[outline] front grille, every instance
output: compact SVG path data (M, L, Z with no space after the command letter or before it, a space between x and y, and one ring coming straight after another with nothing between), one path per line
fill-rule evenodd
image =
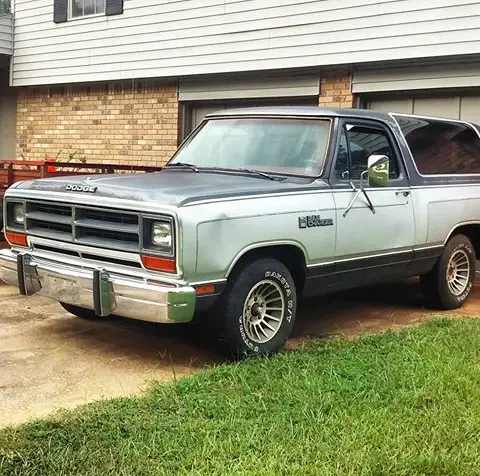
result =
M26 231L29 236L39 237L121 251L135 252L140 251L139 215L135 213L121 212L114 210L65 204L55 204L33 201L26 201Z
M44 251L46 251L58 254L76 257L99 262L106 262L119 265L133 267L137 268L141 268L140 262L134 261L129 261L122 259L111 257L107 257L102 255L98 255L93 253L88 253L76 251L66 250L62 248L55 248L51 246L38 244L34 244L34 249Z

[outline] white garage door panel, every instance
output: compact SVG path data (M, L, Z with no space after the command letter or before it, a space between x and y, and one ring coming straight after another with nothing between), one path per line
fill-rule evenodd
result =
M445 97L443 98L428 98L414 99L413 104L413 110L415 114L427 116L444 117L458 119L460 114L460 97Z
M209 80L181 81L179 85L179 101L240 100L238 99L297 97L318 96L320 88L320 75L311 75L308 76L272 77L245 78L218 80Z
M191 108L191 119L190 130L193 130L203 119L208 114L218 111L237 108L247 107L270 106L318 106L318 97L302 98L296 98L294 97L289 99L277 99L273 98L269 99L260 99L256 101L249 100L224 103L216 103L214 102L197 105Z
M381 99L369 101L367 104L367 108L373 110L393 112L409 114L413 114L413 100L409 98L403 99Z
M473 123L480 124L480 95L476 96L464 95L448 96L440 95L437 97L408 97L402 98L394 97L390 98L386 97L374 97L366 100L366 106L368 109L394 112L405 113L465 120Z
M462 98L461 105L461 119L475 123L480 126L480 96L478 97L466 97Z

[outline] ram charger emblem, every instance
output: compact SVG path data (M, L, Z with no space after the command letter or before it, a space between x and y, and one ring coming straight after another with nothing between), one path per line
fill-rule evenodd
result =
M320 215L309 215L307 216L298 217L298 224L299 228L307 228L325 226L333 226L333 219L328 218L324 219L321 218Z
M68 191L82 192L89 193L95 193L98 187L94 186L78 184L68 184L65 186L65 190Z

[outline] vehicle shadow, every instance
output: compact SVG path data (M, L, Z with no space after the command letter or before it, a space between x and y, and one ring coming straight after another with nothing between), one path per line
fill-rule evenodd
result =
M421 316L432 311L426 309L420 290L418 280L412 279L404 281L395 282L333 294L319 298L309 299L300 303L296 324L292 338L297 341L303 338L323 338L333 335L354 335L367 331L380 331L386 328L416 321Z
M299 304L297 319L291 340L296 345L317 338L325 338L336 334L354 335L366 330L376 331L396 325L412 322L426 312L417 282L411 280L345 292L304 301ZM227 354L224 344L212 332L211 327L197 323L174 325L164 325L132 320L113 316L108 319L89 324L89 332L83 334L84 338L92 341L95 347L121 349L144 359L161 358L166 365L200 367L225 360ZM217 319L221 316L209 315L208 319ZM112 338L115 343L112 347Z
M135 361L158 366L167 369L181 369L185 372L226 361L227 355L225 346L212 332L210 327L197 323L174 325L166 325L133 320L113 316L99 321L85 321L73 318L56 320L55 326L50 326L48 332L53 333L61 340L72 338L70 343L88 352L108 354L110 358L131 359ZM380 332L386 329L417 322L427 315L442 315L441 311L435 311L425 308L417 280L409 280L345 292L303 301L299 305L296 323L287 348L296 348L313 339L329 338L334 335L355 336L365 332ZM476 289L471 303L467 305L462 314L480 314L479 293ZM213 319L217 316L208 316Z

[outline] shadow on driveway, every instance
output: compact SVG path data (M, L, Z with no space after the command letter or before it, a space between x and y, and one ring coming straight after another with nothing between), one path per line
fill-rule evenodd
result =
M113 317L96 321L84 321L65 312L57 303L41 298L19 296L15 289L0 285L0 369L0 425L19 422L50 413L59 408L69 408L98 399L136 394L152 381L166 381L224 361L220 346L212 344L211 336L194 325L161 325ZM294 348L313 338L322 338L334 335L354 336L364 332L375 332L420 321L428 316L438 315L442 313L425 309L415 280L369 288L306 301L300 305L296 326L287 347ZM469 303L460 311L443 313L480 317L480 287L476 287Z

